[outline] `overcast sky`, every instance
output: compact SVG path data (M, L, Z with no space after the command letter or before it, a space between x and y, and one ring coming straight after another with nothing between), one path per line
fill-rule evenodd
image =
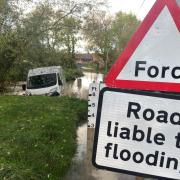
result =
M110 8L110 12L113 13L117 13L115 12L121 11L129 13L131 12L137 16L138 18L142 20L146 16L150 9L152 7L156 0L108 0Z

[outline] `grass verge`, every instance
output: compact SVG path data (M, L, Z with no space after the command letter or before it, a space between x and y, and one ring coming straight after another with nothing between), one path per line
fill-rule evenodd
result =
M65 97L49 97L37 96L27 97L3 96L0 99L0 179L17 180L47 180L45 179L57 180L61 179L69 167L76 149L76 127L79 122L86 119L87 113L87 105L86 101Z

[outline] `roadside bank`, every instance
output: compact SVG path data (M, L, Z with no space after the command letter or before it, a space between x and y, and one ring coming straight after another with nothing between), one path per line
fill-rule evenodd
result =
M13 180L18 179L51 179L55 180L58 179L64 175L70 166L73 157L76 150L76 130L80 120L82 121L86 119L87 115L87 102L83 100L79 100L75 98L64 97L56 98L58 97L35 96L28 97L26 96L1 96L0 101L0 129L1 133L0 140L0 179L9 179Z

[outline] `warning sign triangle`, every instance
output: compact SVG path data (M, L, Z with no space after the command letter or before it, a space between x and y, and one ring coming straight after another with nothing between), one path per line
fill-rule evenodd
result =
M105 79L105 83L108 87L121 88L135 89L146 90L165 91L174 92L180 92L180 9L176 1L177 0L157 0L156 2L142 23L137 31L129 42L126 48L121 55L117 60L110 70Z

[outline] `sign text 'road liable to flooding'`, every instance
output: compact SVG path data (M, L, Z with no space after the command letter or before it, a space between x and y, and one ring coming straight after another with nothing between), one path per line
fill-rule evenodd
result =
M180 97L170 95L166 95L154 93L140 92L135 91L104 88L100 93L98 109L98 114L95 134L95 138L93 157L93 163L98 168L138 175L151 175L155 177L164 177L175 179L180 179L180 103Z

